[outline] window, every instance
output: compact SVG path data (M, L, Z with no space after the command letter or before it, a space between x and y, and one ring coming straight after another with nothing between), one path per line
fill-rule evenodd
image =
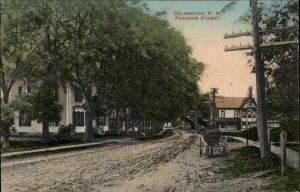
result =
M19 88L18 86L18 93L20 94L28 92L29 94L31 92L31 88L28 86L29 87L24 87L20 86Z
M236 109L234 112L234 118L238 118L238 111Z
M18 93L21 94L22 94L22 87L18 87Z
M251 108L252 104L250 101L248 102L247 103L247 107Z
M221 118L225 118L225 111L221 111Z
M246 118L246 111L243 110L242 113L242 117L245 118Z
M252 110L250 111L248 111L247 116L248 118L252 118Z
M59 121L49 121L49 126L58 126L59 125Z
M75 87L75 102L82 102L82 93L79 87Z
M96 125L99 126L104 126L105 124L105 117L103 116L98 116L96 119Z
M57 120L49 120L48 124L49 122L49 126L59 126L59 121ZM37 120L37 123L44 123L40 120L41 119Z
M19 125L20 127L25 126L31 126L31 115L27 113L20 112L19 117Z
M253 118L256 118L256 113L257 112L253 111Z
M84 112L80 111L74 111L73 114L73 125L78 126L84 126Z
M242 122L242 128L246 128L246 122Z

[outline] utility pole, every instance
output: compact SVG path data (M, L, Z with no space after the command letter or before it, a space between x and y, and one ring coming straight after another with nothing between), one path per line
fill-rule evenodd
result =
M257 99L257 122L259 139L260 147L260 154L261 158L270 158L271 156L271 151L270 146L268 141L267 132L266 109L265 83L264 72L264 64L262 58L262 53L260 45L261 41L258 23L259 23L258 18L257 0L250 0L251 4L252 14L252 22L253 44L253 50L255 62L256 85Z
M250 128L247 116L249 115L245 114L247 115L246 118L246 128L249 129L245 131L247 131L246 138L246 142L248 148L249 145L249 130ZM251 85L248 89L248 98L249 98L251 102L250 109L252 113L252 93L253 89Z
M229 34L225 33L224 39L240 37L245 36L253 36L253 45L247 44L249 45L241 45L237 46L233 45L232 47L225 47L224 51L229 51L252 50L254 54L255 64L256 79L257 93L257 122L260 147L261 158L270 158L271 154L270 146L268 142L267 133L266 108L265 91L264 66L262 54L262 49L267 48L279 46L283 46L295 44L299 45L299 39L292 40L288 41L280 41L268 43L263 43L261 37L266 34L269 34L275 32L279 32L294 31L299 30L299 26L292 26L270 29L272 30L260 30L258 25L259 21L257 5L257 0L250 0L250 4L252 11L252 30L254 31L249 31Z
M215 100L216 94L218 89L217 88L213 88L211 89L212 91L211 92L213 101L212 102L212 127L214 130L215 126Z

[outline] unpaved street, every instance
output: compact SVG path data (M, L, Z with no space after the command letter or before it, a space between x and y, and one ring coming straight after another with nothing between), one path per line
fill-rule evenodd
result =
M176 131L175 136L160 140L143 142L136 142L128 141L121 144L89 149L76 152L70 152L63 154L49 155L46 157L31 157L30 160L24 160L4 161L1 165L1 191L78 191L126 191L130 192L135 191L244 191L259 190L261 186L267 184L262 180L254 177L248 178L241 178L233 180L226 180L220 175L216 173L220 163L227 157L199 157L199 150L198 146L199 136L193 133L182 131ZM229 147L235 147L239 144L230 144Z

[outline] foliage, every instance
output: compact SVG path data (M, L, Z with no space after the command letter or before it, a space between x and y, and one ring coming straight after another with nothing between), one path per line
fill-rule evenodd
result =
M268 48L264 48L263 51L265 66L266 89L268 110L268 118L280 120L285 128L292 133L296 133L296 130L290 130L291 124L296 125L298 124L299 86L299 72L298 74L299 67L298 63L299 63L298 57L299 53L298 45L285 45L283 46L279 46ZM290 26L294 26L299 27L299 1L295 0L287 0L289 1L273 2L271 5L263 3L259 4L260 19L259 26L265 30L273 30L279 28ZM275 31L263 36L263 43L267 43L283 41L291 41L299 38L298 30L286 30L281 32ZM251 14L249 12L240 17L239 22L251 23ZM251 58L249 62L253 67L253 72L255 72L255 66L254 68ZM252 51L246 54L252 56Z
M34 94L32 99L33 103L33 111L32 109L33 114L33 118L39 121L47 120L48 121L60 121L61 119L61 115L60 115L63 109L62 105L60 104L59 104L57 96L55 92L55 85L51 85L47 84L47 85L44 84L39 87L38 91Z
M15 112L13 108L11 103L4 103L1 99L1 135L8 134L9 136L11 127L14 123L15 117L14 111Z
M20 112L23 112L32 114L32 120L43 121L43 120L54 121L60 121L61 117L60 114L63 109L62 105L59 104L57 100L58 99L55 92L53 88L48 85L41 85L38 90L33 91L35 92L29 93L25 93L17 95L12 103L13 103L14 109Z
M153 118L164 120L175 118L187 113L196 106L201 98L197 82L204 69L204 65L191 57L191 49L181 33L170 26L168 22L160 18L163 13L152 15L146 14L147 6L139 6L139 1L96 1L90 0L86 1L76 0L71 2L66 0L59 1L29 0L24 1L15 0L5 2L6 13L4 19L7 26L14 19L18 19L17 25L24 31L17 34L24 42L29 52L24 54L26 70L26 75L21 76L36 81L41 81L42 85L37 93L32 95L38 102L33 102L33 108L39 110L33 110L35 118L44 120L50 117L57 119L61 108L52 96L53 82L60 81L63 86L66 82L80 88L84 97L87 118L85 140L90 141L92 120L97 115L116 111L118 118L123 115L138 118ZM94 96L95 87L99 95ZM32 36L36 38L27 38Z
M1 99L1 135L10 135L13 130L13 127L16 116L15 112L18 111L26 111L32 109L31 98L31 94L26 94L15 98L10 102L7 103L5 102Z

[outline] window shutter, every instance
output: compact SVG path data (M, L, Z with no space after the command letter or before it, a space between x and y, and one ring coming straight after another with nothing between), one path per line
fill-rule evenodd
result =
M77 112L73 111L73 125L76 126L76 113Z
M80 112L80 125L83 126L84 126L84 112Z

